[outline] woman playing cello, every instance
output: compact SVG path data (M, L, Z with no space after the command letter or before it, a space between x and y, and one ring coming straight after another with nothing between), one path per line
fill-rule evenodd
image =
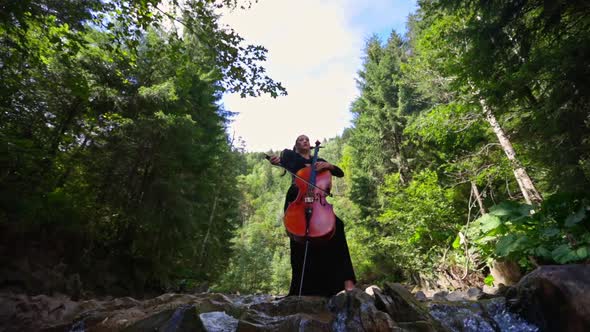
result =
M353 290L356 280L345 236L343 222L336 216L335 233L331 239L317 244L311 244L307 252L303 282L301 285L302 269L304 265L305 244L295 241L292 237L290 241L292 275L289 295L298 295L301 290L301 295L310 295L331 296L342 290ZM309 138L301 134L297 139L293 150L286 149L282 151L281 156L273 156L268 159L273 165L280 165L293 174L303 168L312 164L311 148ZM333 176L341 177L345 174L340 168L318 157L315 165L317 173L328 169ZM287 192L284 208L285 212L291 203L297 198L299 190L294 181Z

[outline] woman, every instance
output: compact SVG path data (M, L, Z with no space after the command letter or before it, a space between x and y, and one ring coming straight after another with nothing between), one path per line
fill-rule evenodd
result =
M352 290L356 281L344 232L344 226L342 221L336 216L336 228L334 236L325 243L309 245L301 295L310 295L331 296L342 290ZM274 156L268 158L273 165L279 165L294 173L311 164L312 158L309 138L301 134L297 139L293 150L284 149L280 157ZM299 293L305 250L305 245L290 239L292 277L289 295L298 295ZM340 168L318 157L315 165L317 171L329 170L333 176L341 177L345 174ZM293 181L287 192L284 210L297 198L298 188Z

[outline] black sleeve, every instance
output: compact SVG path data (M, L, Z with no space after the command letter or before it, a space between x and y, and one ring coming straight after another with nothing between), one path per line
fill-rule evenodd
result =
M292 150L288 149L284 149L281 153L280 155L281 161L281 165L288 170L294 173L298 172L296 160L296 154L297 153Z
M333 165L335 169L331 170L332 175L336 177L343 177L344 175L344 174L343 170L338 167L339 166Z
M331 174L336 177L343 177L344 175L344 173L342 169L337 166L332 164L335 167L333 168L335 169L331 170ZM318 161L322 161L327 162L327 161L321 158L318 158Z

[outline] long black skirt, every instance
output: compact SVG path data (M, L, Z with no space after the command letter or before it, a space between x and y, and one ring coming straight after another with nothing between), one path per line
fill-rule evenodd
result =
M303 277L303 284L301 290L301 295L314 295L331 297L344 289L344 280L351 280L356 284L356 279L349 252L345 235L343 222L336 216L336 228L334 236L328 241L318 244L309 244ZM289 295L299 295L301 279L303 270L305 251L305 244L297 242L291 239L290 246L292 275ZM296 187L292 188L288 191L284 209L286 210L289 204L297 195Z

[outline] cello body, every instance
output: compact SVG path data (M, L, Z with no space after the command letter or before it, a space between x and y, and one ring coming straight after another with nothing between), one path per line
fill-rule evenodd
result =
M284 220L284 225L289 236L294 240L302 243L308 240L314 243L323 242L331 239L335 232L335 227L336 219L332 205L328 203L326 199L331 189L331 172L327 170L317 173L314 168L314 163L312 165L299 170L295 179L295 183L298 188L298 194L296 199L290 203L285 213ZM317 158L317 152L314 158L314 162Z

